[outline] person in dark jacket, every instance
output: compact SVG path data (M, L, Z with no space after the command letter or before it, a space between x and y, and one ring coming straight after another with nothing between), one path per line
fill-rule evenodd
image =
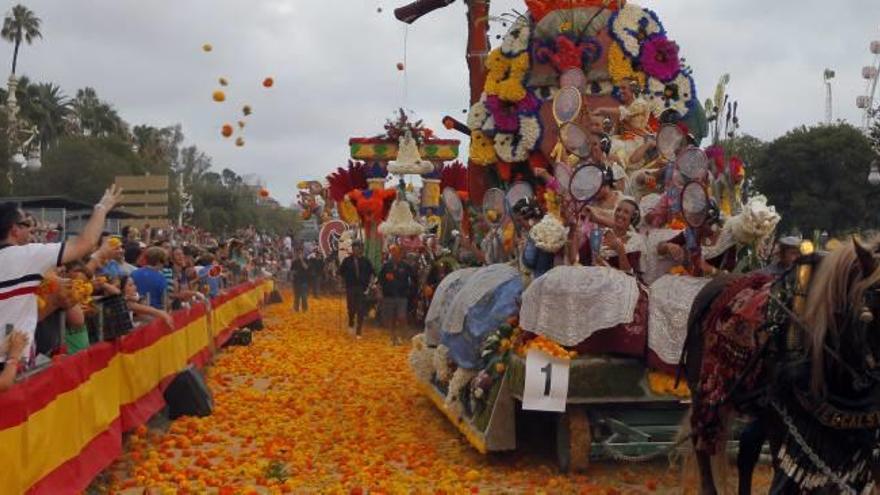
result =
M303 249L298 249L294 256L290 272L290 278L292 283L294 295L294 304L293 308L297 313L301 307L304 312L308 310L308 304L307 300L308 294L308 283L310 274L308 264L304 258Z
M316 298L318 297L321 289L323 276L324 276L324 259L320 252L316 251L310 255L307 261L309 268L309 274L310 272L309 280L312 296Z
M403 332L407 319L407 308L408 298L415 281L411 267L402 261L402 254L399 246L393 244L389 250L390 258L383 266L379 275L379 281L382 291L382 314L391 333L392 346L402 344L403 340Z
M357 240L352 243L352 254L343 260L340 267L340 274L345 285L349 332L360 338L365 314L365 293L374 275L373 269L369 261L363 256L364 246L361 241Z

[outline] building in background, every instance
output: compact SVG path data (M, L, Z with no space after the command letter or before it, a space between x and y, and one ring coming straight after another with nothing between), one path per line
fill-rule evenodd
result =
M123 195L118 208L122 211L132 214L136 217L123 220L123 226L133 226L141 229L147 224L155 228L168 228L171 224L169 213L169 191L170 183L168 175L142 175L138 176L117 176L114 183L123 189Z

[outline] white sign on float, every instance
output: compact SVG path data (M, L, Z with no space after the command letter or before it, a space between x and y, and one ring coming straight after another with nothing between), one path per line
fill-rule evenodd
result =
M550 356L542 351L530 349L526 357L526 372L522 406L524 410L531 410L565 412L569 379L570 361Z

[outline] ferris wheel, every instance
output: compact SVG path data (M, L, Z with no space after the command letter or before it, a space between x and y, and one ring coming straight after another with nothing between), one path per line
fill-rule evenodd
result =
M867 129L871 126L873 121L880 116L880 105L877 105L878 96L878 80L880 80L880 40L875 40L870 43L869 47L871 53L874 57L873 64L862 68L862 76L866 82L866 86L865 93L857 97L857 107L863 111L862 122L863 127Z

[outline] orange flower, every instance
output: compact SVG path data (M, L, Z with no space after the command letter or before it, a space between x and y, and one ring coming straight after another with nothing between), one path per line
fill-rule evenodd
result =
M274 84L274 79L271 77L267 77L263 80L262 85L266 88L271 88Z

